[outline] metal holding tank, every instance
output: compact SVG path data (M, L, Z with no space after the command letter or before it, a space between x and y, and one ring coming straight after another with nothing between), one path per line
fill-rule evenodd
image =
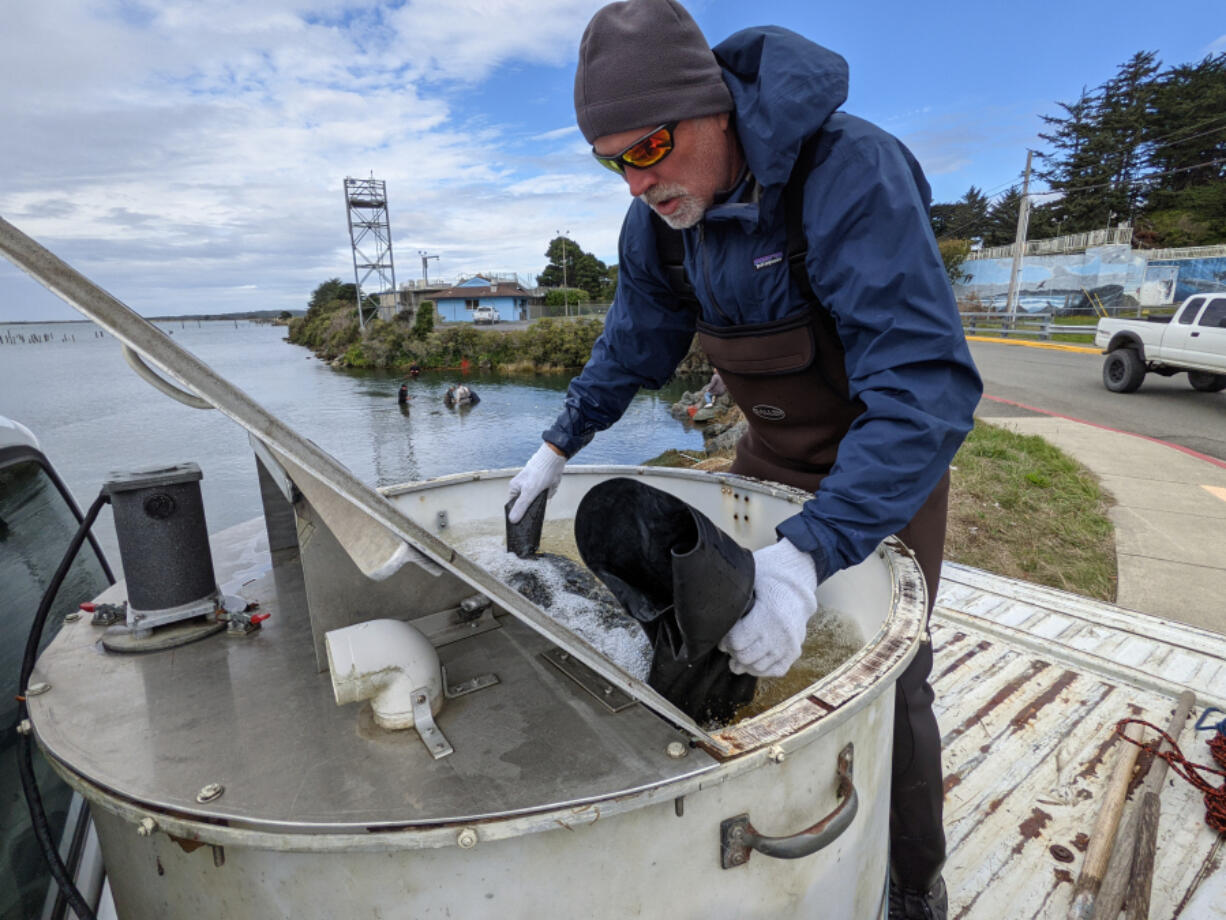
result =
M866 642L834 671L753 717L722 727L704 727L449 544L448 527L500 519L510 471L461 474L379 493L118 301L1 219L0 251L192 394L161 381L158 388L194 406L213 405L248 431L257 457L264 521L221 533L211 543L219 586L272 615L260 628L220 633L177 648L137 655L102 652L98 627L83 619L66 624L40 657L31 678L46 688L27 702L34 734L55 767L92 805L115 906L124 918L411 916L742 918L815 915L856 919L884 914L894 682L913 656L924 630L926 597L919 566L897 540L821 585L819 603L855 624ZM775 539L774 528L807 498L804 493L722 474L634 468L569 468L547 515L567 519L589 487L612 475L638 476L690 503L751 550ZM336 685L328 667L328 634L381 618L402 621L424 636L439 657L435 686L432 656L421 647L406 675L425 680L408 698L414 729L386 727L407 718L395 699L381 713ZM122 582L100 596L102 603L125 600ZM430 725L452 750L440 751Z
M214 538L220 581L251 570L268 526L277 563L240 591L274 616L252 637L219 635L167 653L132 656L98 654L96 629L83 620L67 626L39 661L37 676L55 689L29 701L39 740L62 774L91 800L117 908L123 917L389 916L612 917L871 917L880 913L885 888L893 682L912 655L924 624L924 587L916 563L896 540L822 586L821 604L854 622L866 644L834 672L762 714L697 738L575 661L525 622L483 599L452 573L409 564L382 582L366 578L311 501L287 487L284 469L270 469L261 461L268 524L235 528ZM442 693L430 692L418 730L390 730L368 702L347 703L327 665L337 631L390 619L430 640L414 652L413 681L438 659ZM803 502L803 493L725 475L639 468L574 467L547 508L549 517L567 519L589 487L613 475L634 475L689 502L750 548L774 539L773 527ZM435 535L501 517L508 471L473 473L383 491L393 505ZM431 748L432 730L451 748L444 756ZM122 597L122 583L101 599Z

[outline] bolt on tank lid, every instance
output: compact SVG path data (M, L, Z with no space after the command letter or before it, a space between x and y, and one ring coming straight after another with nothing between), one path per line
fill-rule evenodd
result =
M187 462L166 467L156 467L139 470L125 471L111 471L103 486L103 491L109 495L140 489L180 484L199 481L204 477L198 463Z

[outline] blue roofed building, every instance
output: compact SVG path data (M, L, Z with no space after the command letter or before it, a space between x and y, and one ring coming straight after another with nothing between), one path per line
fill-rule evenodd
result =
M477 307L492 307L497 313L499 320L508 321L527 319L531 293L520 284L516 276L510 276L511 280L501 277L475 276L459 282L454 286L438 292L433 296L438 317L445 322L472 322Z

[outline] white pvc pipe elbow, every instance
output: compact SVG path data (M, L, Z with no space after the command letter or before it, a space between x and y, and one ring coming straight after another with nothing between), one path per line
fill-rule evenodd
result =
M416 727L413 712L413 694L425 690L432 714L437 714L444 700L440 662L437 651L422 632L407 622L393 619L377 619L326 632L325 642L335 699L338 705L370 699L375 720L381 728L396 730Z

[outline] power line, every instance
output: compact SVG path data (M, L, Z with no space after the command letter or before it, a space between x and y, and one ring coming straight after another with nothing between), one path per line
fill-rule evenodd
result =
M1167 143L1154 146L1151 150L1156 150L1178 145L1202 137L1224 131L1226 131L1226 125L1216 128ZM1150 142L1143 142L1142 146L1148 146Z
M1193 125L1187 125L1163 137L1147 142L1156 144L1176 136L1185 131L1194 130L1208 124L1220 121L1226 121L1226 116L1218 115ZM1193 138L1184 138L1171 143L1180 143Z
M1087 191L1102 188L1108 188L1124 185L1132 186L1146 184L1163 177L1204 167L1218 165L1226 163L1226 158L1219 158L1190 166L1178 168L1147 176L1125 183L1107 182L1041 192L1029 192L1027 196L1031 198L1055 195L1064 195L1072 192ZM943 231L943 238L955 237L956 233L973 225L984 219L984 217L975 217ZM951 204L957 205L958 201Z
M1226 158L1219 158L1188 166L1169 170L1144 176L1126 183L1116 182L1108 182L1057 189L1041 192L1028 192L1030 198L1116 187L1143 185L1164 177L1205 167L1226 163ZM944 237L951 237L962 230L970 227L986 218L986 213L982 217L976 216L943 231ZM1001 189L993 194L981 192L989 206L996 203L995 199L1001 198L1016 187L1016 182L1012 181L997 188ZM1226 131L1226 125L1219 128L1186 137L1165 146L1169 146L1221 131ZM963 201L940 203L957 207ZM1201 125L1221 119L1215 118L1199 124Z
M1208 166L1212 166L1226 163L1226 158L1220 158L1189 166L1170 170L1145 176L1127 183L1115 182L1100 183L1054 190L1045 192L1031 192L1030 196L1039 196L1060 194L1104 188L1139 185L1147 183L1159 178Z
M957 233L987 219L988 215L986 209L983 215L970 218L953 227L943 230L943 238L956 238ZM1004 190L990 197L985 197L990 206L1000 202L991 199L1002 199L1008 192L1016 188L1017 182L1012 182ZM956 206L965 202L953 202L941 204Z

